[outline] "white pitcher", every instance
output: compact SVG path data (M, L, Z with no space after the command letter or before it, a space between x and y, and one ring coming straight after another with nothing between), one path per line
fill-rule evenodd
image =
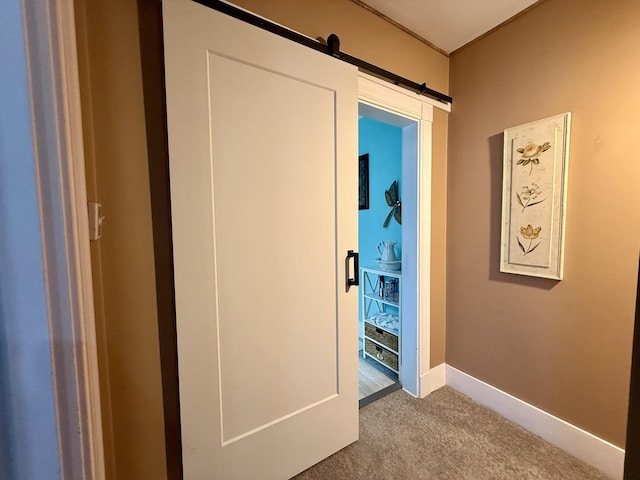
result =
M383 241L378 244L377 248L381 256L381 261L388 262L397 261L397 256L396 256L394 247L397 242L393 241Z

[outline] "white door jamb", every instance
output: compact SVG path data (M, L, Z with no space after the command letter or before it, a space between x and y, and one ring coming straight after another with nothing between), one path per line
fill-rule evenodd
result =
M60 478L101 480L105 478L101 412L89 239L86 186L73 0L45 0L41 2L22 0L33 128L34 145L48 310L61 470Z
M431 247L431 185L432 137L433 107L450 112L450 104L444 104L401 88L362 72L359 75L358 92L359 102L390 113L415 121L418 128L417 163L415 167L417 182L417 192L415 192L416 210L416 288L414 293L416 304L417 327L416 336L415 380L411 379L408 383L414 382L415 390L411 393L421 398L430 393L429 385L422 385L421 380L428 375L430 367L430 285Z

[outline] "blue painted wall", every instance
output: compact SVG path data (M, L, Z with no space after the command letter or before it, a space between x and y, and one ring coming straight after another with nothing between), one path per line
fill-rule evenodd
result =
M385 200L384 191L388 189L394 180L398 181L400 199L402 199L402 186L401 182L402 164L402 129L398 127L364 117L359 120L359 155L369 153L369 210L359 210L359 249L361 266L377 267L375 259L381 257L377 247L381 241L396 241L396 255L401 258L402 251L401 247L402 233L401 226L392 218L387 229L381 227L390 209ZM362 303L359 307L359 332L362 332ZM358 347L362 349L362 344Z
M34 159L20 0L1 0L0 5L0 118L0 478L10 480L55 480L60 478L60 474L49 340L49 331L43 275L43 264L35 176Z
M396 254L401 256L401 227L393 218L386 229L382 227L383 222L391 208L385 202L384 191L389 188L394 180L398 181L400 197L402 199L401 169L402 141L402 128L373 120L365 117L359 120L359 155L369 153L370 209L359 211L359 242L360 262L362 266L376 266L375 258L381 257L376 246L382 241L392 240L397 242L396 249Z

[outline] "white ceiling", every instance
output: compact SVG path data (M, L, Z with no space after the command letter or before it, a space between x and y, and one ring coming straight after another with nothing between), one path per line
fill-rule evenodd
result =
M454 51L512 17L536 2L538 0L364 0L363 2L448 53Z

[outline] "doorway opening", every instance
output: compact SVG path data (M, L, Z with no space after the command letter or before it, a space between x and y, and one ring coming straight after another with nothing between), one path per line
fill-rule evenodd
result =
M361 407L402 387L417 396L415 377L417 366L415 353L405 358L404 352L411 352L410 346L417 344L417 311L415 293L416 289L417 221L417 198L418 122L361 102L359 106L358 135L359 161L359 194L358 247L360 255L359 350L359 401Z

